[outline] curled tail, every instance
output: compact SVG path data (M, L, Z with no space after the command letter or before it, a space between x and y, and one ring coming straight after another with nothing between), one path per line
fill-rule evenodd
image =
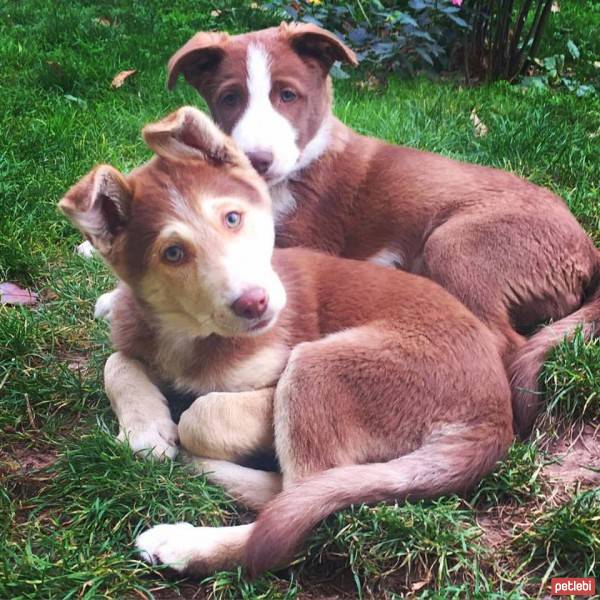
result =
M509 422L505 428L485 423L450 434L432 436L428 442L414 452L388 462L336 467L307 478L285 490L270 502L259 515L246 547L245 566L253 576L291 560L301 542L318 523L333 512L357 503L372 503L383 501L428 498L448 493L463 492L477 483L505 454L512 440L512 431Z
M572 336L580 326L586 340L600 334L600 284L591 296L580 309L568 316L545 327L535 334L518 350L514 359L508 368L512 391L513 412L516 432L522 439L528 435L539 412L541 401L541 394L538 380L543 363L551 349L564 339Z

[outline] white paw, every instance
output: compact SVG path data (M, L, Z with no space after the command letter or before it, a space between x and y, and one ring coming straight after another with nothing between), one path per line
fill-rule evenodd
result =
M89 241L85 241L77 246L76 251L79 255L85 258L91 258L97 253L94 247Z
M109 292L102 294L97 300L95 305L94 316L95 319L104 319L110 322L111 316L112 306L118 291L117 289L116 289Z
M174 524L164 524L152 527L137 537L135 544L142 559L146 562L153 565L161 564L166 565L180 572L184 571L193 557L196 528L189 523L181 522Z
M127 443L133 452L141 455L146 458L155 458L161 460L167 458L174 459L178 452L178 432L177 425L169 419L156 419L142 424L129 426L125 429L121 429L117 437L118 440Z

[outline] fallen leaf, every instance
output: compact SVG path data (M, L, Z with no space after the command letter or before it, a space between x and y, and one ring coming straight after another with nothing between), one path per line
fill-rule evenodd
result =
M594 61L593 64L594 67L596 68L600 68L600 61Z
M98 18L94 18L93 21L95 23L102 26L107 27L111 26L111 22L108 18L104 17L100 17Z
M426 579L425 581L421 581L413 583L411 586L411 591L417 591L421 589L427 585L428 583L428 581Z
M0 283L0 304L19 305L32 305L36 304L38 300L38 296L37 294L26 289L24 289L15 284L7 282Z
M57 300L59 297L57 293L53 290L48 288L45 288L40 291L39 297L42 301L46 302L53 301Z
M135 69L131 70L127 70L119 72L113 79L111 83L111 87L116 88L120 88L128 78L135 74L138 71Z
M475 109L473 109L470 115L470 119L473 125L475 132L475 137L482 137L488 135L488 127L480 119L477 114Z
M554 1L551 6L551 12L554 13L559 13L561 9L559 3L556 1Z
M220 16L222 11L218 9L215 9L211 11L210 14L212 17L216 17Z

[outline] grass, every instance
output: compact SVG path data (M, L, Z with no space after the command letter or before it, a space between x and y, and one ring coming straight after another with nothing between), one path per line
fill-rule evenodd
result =
M114 442L115 423L102 390L101 369L109 350L106 326L91 319L94 299L112 285L113 280L99 260L86 261L73 252L81 237L56 212L56 203L69 186L100 161L128 171L150 155L138 136L140 127L182 104L200 102L194 91L181 84L173 94L165 92L165 63L172 52L198 29L244 30L268 25L272 17L246 3L220 1L221 13L207 0L71 2L58 6L49 0L25 0L0 7L0 125L4 135L0 150L0 281L12 280L40 292L41 302L33 308L0 307L0 599L55 598L191 597L199 585L176 580L139 562L131 547L136 532L156 521L185 519L210 523L231 523L240 517L221 492L178 466L140 461ZM305 560L280 573L248 583L239 572L218 574L201 583L201 594L217 598L313 598L329 594L399 597L406 592L425 598L517 598L537 593L548 567L580 576L593 567L598 545L598 514L590 494L557 503L539 466L547 459L537 445L514 445L507 462L481 485L468 503L452 498L397 507L356 508L333 517L314 534ZM392 79L387 87L366 91L352 80L337 84L335 110L340 117L361 132L475 162L506 168L561 194L590 234L600 241L600 143L600 97L580 99L564 91L533 92L502 83L467 90L453 83L420 79L406 81ZM549 362L543 378L550 396L549 413L569 422L598 420L599 344L577 340L560 348ZM561 2L562 11L553 17L543 55L553 54L573 38L582 52L580 79L597 77L592 62L599 59L600 12L594 2ZM501 572L495 567L499 554L490 546L477 517L515 510L524 528L505 540L503 550L512 557ZM487 137L475 137L468 117L473 107L489 129ZM119 89L111 89L110 81L118 71L135 68L138 72Z
M551 357L547 360L542 378L547 399L547 407L545 417L547 429L550 423L556 428L573 427L584 422L600 422L600 371L596 368L600 363L600 345L595 341L585 341L582 335L579 331L571 341L563 342L553 350Z
M532 524L516 536L515 545L522 550L528 552L530 557L541 565L552 565L554 576L568 576L572 574L572 565L578 565L580 576L592 576L596 573L600 556L600 489L580 493L562 506L540 513L534 517Z
M494 472L489 475L480 483L471 500L473 504L489 506L513 504L522 505L540 498L546 490L547 485L542 475L544 463L543 457L535 442L514 442L505 461L498 466Z

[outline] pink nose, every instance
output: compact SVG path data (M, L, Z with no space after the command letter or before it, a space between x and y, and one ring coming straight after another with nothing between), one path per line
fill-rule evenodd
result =
M255 170L261 175L265 174L273 163L273 154L269 151L257 151L255 152L249 152L247 156Z
M247 319L256 319L262 316L265 312L268 305L268 296L266 292L263 288L253 288L243 293L238 299L234 301L231 307L234 313L238 316Z

